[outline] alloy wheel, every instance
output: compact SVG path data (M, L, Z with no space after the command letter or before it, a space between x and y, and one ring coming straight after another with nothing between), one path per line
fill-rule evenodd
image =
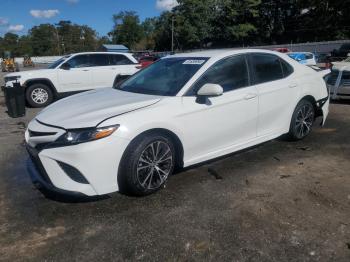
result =
M49 96L47 91L45 89L41 88L36 88L32 91L31 96L32 100L36 103L39 104L43 104L47 102Z
M297 113L297 115L295 123L295 128L297 137L300 139L307 136L310 132L314 121L314 110L312 106L313 105L306 104L301 107Z
M142 188L146 190L153 190L158 188L163 185L171 171L173 166L173 154L170 147L165 141L157 140L148 145L143 151L140 156L138 161L137 168L137 175L138 181Z

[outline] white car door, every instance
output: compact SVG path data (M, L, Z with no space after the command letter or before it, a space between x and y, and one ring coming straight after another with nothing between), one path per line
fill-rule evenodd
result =
M191 159L195 162L197 161L224 151L235 145L244 144L256 138L256 131L258 108L258 100L257 91L254 86L249 86L249 79L247 63L245 55L238 55L221 60L208 69L194 85L188 93L183 98L183 108L185 113L181 118L185 129L187 141L185 141L187 159ZM224 91L222 96L206 98L205 103L200 102L196 96L197 91L206 83L218 84L223 87Z
M259 95L259 105L258 128L257 133L258 137L279 133L289 127L291 115L294 109L293 107L296 103L298 82L293 77L293 68L286 62L276 55L259 53L255 53L249 55L252 74L254 83Z
M89 65L89 59L88 55L76 55L67 61L59 68L57 73L58 81L58 86L56 86L58 92L76 92L81 91L88 90L93 88L91 69Z
M112 68L111 67L108 54L91 54L90 57L91 69L92 73L92 77L94 85L95 88L99 88L112 87L112 84L115 78L115 74Z

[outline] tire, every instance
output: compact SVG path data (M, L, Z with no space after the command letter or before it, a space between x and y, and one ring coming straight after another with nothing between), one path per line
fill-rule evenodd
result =
M143 196L151 194L162 188L166 182L169 176L173 173L175 162L175 148L173 142L167 137L160 133L151 133L146 135L142 135L133 140L124 152L120 166L118 176L119 192L129 195Z
M303 139L311 133L313 124L315 119L315 110L313 104L307 100L301 100L298 104L295 109L291 120L290 129L288 135L290 140L294 141L298 141Z
M35 108L45 107L46 106L50 104L53 100L53 93L51 89L46 85L44 84L38 83L30 86L26 89L26 99L29 105Z

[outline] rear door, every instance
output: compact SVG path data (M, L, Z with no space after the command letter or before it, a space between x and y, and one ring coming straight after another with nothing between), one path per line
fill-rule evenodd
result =
M259 110L257 132L258 137L277 133L289 126L291 113L294 109L293 107L296 103L298 88L298 82L292 77L293 67L276 55L263 53L253 53L249 55L249 61L252 78L259 95Z
M92 77L94 85L95 88L99 88L112 87L113 82L115 78L115 74L111 66L109 58L109 54L91 54L90 57L91 69L92 73Z
M133 61L126 55L120 54L111 54L110 57L111 64L111 68L116 76L118 75L125 76L129 76L134 74L139 70L138 68L139 64L136 63L136 61L137 60Z
M61 69L64 67L59 68L57 73L58 77L58 86L56 87L58 92L73 92L86 90L93 89L94 85L92 80L92 76L90 68L89 55L84 54L82 55L76 55L64 63L69 65L69 69Z

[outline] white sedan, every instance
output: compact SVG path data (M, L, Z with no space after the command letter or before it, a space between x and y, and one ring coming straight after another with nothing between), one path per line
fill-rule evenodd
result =
M106 194L117 191L139 195L146 195L154 192L161 188L176 167L186 167L268 141L287 133L292 140L300 140L310 134L315 117L323 117L323 124L328 114L329 98L325 82L320 74L300 64L283 54L264 50L220 50L172 55L162 59L138 73L114 88L86 92L61 100L46 108L31 121L25 135L28 150L33 164L29 164L30 173L35 183L53 191L67 193L77 193L90 196Z

